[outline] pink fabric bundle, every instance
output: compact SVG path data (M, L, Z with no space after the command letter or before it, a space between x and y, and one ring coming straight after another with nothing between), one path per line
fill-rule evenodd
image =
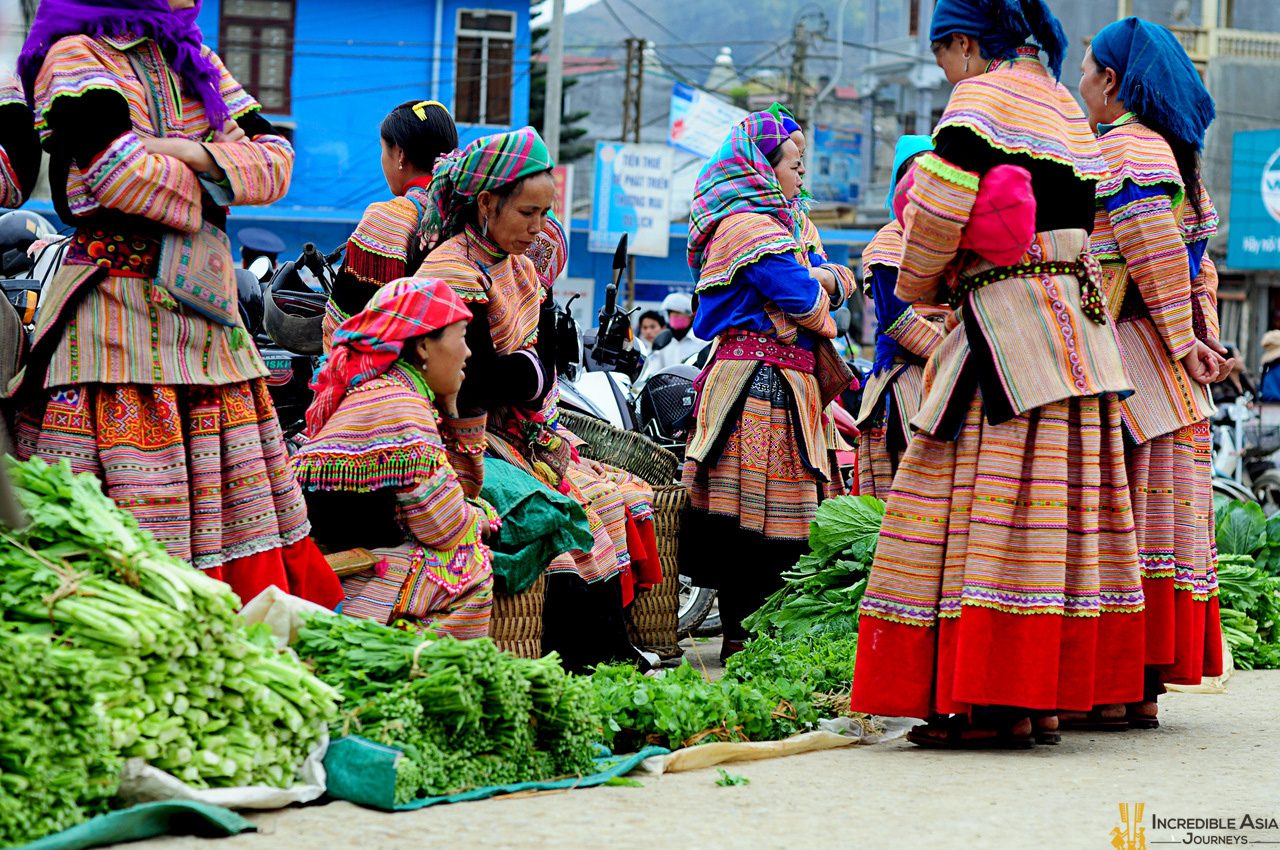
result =
M973 251L998 266L1014 265L1019 262L1034 239L1035 229L1036 201L1031 188L1031 176L1025 168L1012 165L997 165L982 176L971 215L962 232L959 248ZM914 184L914 168L901 182L895 195L893 205L895 216L902 223L907 200L907 193Z

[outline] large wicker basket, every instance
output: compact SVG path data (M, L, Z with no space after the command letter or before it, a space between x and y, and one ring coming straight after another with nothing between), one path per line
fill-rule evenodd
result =
M654 529L662 570L663 581L651 590L638 596L630 609L630 618L634 631L634 638L638 644L666 659L682 655L678 642L679 572L678 543L681 513L688 499L687 489L680 486L655 487L654 510Z
M626 470L654 487L668 486L674 482L678 471L678 461L675 455L638 433L622 430L602 421L564 409L560 415L560 420L568 429L587 443L583 453L591 459Z
M524 592L512 595L495 591L490 628L490 636L500 649L525 658L539 658L542 654L543 617L546 582L544 573Z

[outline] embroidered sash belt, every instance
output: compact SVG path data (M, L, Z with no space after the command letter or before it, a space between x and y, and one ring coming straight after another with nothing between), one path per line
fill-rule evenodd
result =
M797 345L786 344L766 335L742 331L729 330L721 335L719 345L716 351L716 358L727 360L758 360L781 368L790 369L814 375L817 370L817 359L813 353Z
M959 309L969 293L976 291L989 284L1005 279L1053 275L1075 275L1080 280L1082 313L1098 324L1106 324L1107 318L1101 286L1101 268L1096 259L1090 255L1082 255L1077 262L1055 261L1021 264L992 268L969 277L959 279L949 295L949 303L952 309Z

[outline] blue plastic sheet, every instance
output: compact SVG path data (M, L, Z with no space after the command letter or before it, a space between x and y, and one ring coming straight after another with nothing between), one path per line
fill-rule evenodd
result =
M221 837L258 829L254 824L228 809L205 803L190 801L163 801L136 805L130 808L98 816L78 825L28 844L21 850L79 850L127 841L134 841L167 834L196 835L206 837Z
M597 786L631 771L646 758L669 753L667 748L650 746L637 753L614 757L604 747L595 761L597 772L587 776L477 788L451 795L423 798L399 805L395 805L395 765L402 751L352 734L332 741L325 758L329 796L384 810L409 811L443 803L464 802L524 791L559 790Z

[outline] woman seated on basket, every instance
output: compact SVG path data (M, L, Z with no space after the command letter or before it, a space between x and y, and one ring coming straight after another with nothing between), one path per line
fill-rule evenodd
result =
M309 441L294 458L295 471L305 491L316 539L333 550L367 547L379 560L377 566L343 580L344 613L387 623L405 619L424 631L464 638L482 637L488 633L492 604L491 551L482 539L499 525L494 510L477 498L483 482L484 415L462 417L456 402L469 352L464 334L472 313L443 280L402 279L377 290L365 309L336 328L330 357L317 379L315 398L307 414Z

